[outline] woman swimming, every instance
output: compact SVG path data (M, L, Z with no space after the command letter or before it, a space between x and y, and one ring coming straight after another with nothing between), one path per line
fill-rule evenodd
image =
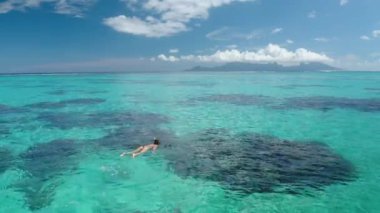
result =
M132 154L133 159L134 158L139 155L148 151L151 149L154 152L158 147L160 145L160 141L158 139L154 138L153 143L138 147L137 149L131 152L124 152L119 156L121 157L125 156L127 154Z

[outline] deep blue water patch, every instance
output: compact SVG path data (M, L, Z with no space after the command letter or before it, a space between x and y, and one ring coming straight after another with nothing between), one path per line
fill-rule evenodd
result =
M50 109L57 109L66 107L70 105L91 105L98 104L102 103L106 101L105 99L97 98L81 98L79 99L73 99L65 100L57 102L40 102L32 104L26 105L25 107L31 108Z
M166 150L162 150L175 172L182 177L187 177L198 178L217 182L228 189L248 194L253 193L266 193L270 192L300 194L313 189L322 190L324 186L339 183L344 183L354 179L356 175L355 169L352 164L334 152L327 146L323 144L314 142L299 142L284 140L271 136L252 133L245 133L234 135L229 134L227 130L223 129L209 129L198 133L184 137L180 143L174 143L171 147Z
M59 185L59 181L57 178L66 172L74 169L77 164L78 159L76 155L79 153L80 148L76 142L72 140L56 140L49 142L35 145L20 155L21 164L18 166L28 174L28 178L16 186L20 191L24 192L28 206L32 211L37 210L49 205L53 200L55 188Z
M11 151L3 147L0 147L0 174L4 173L5 171L13 165L14 161L14 156L13 156Z
M59 113L45 112L47 113L42 113L36 118L39 120L47 123L47 126L52 127L63 129L69 129L77 127L93 127L116 126L155 126L159 124L168 122L169 118L165 116L153 113L147 113L125 112L111 112L87 113Z

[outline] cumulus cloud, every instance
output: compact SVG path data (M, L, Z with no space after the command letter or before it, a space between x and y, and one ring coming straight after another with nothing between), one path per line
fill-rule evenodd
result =
M174 62L179 61L179 58L178 58L174 56L167 56L163 54L161 54L157 56L157 59L164 61Z
M97 0L60 0L56 2L55 7L55 12L60 14L73 15L77 17L81 17L83 16L83 12L85 11L91 6L96 3Z
M119 32L150 37L159 37L170 36L185 31L189 30L187 24L194 19L207 19L209 15L209 10L218 7L236 2L240 2L255 1L253 0L204 0L200 1L188 0L146 0L140 5L141 9L156 16L157 17L147 16L143 18L134 16L130 17L130 16L121 15L104 19L103 23ZM131 4L138 5L137 1L133 0L122 0L129 5Z
M84 12L92 5L98 0L7 0L0 3L0 14L9 12L15 10L19 11L23 11L29 9L38 8L44 4L50 4L54 6L54 12L56 13L76 16L77 17L82 17Z
M326 55L321 53L313 52L303 48L296 49L295 51L291 51L281 47L275 44L269 44L264 48L260 49L256 51L242 51L235 49L219 50L212 54L208 55L188 55L176 57L174 56L166 56L162 54L157 57L158 60L174 62L181 61L209 62L225 63L226 62L244 62L261 63L276 62L286 64L298 63L303 62L329 62L333 60Z
M350 0L340 0L340 5L342 6L346 5L349 1Z
M104 24L108 25L115 30L119 32L145 36L148 37L158 37L169 36L175 34L179 32L186 31L187 29L186 25L180 22L170 21L163 22L159 20L152 17L147 17L146 20L142 20L136 17L129 17L122 15L114 17L108 18L104 20Z

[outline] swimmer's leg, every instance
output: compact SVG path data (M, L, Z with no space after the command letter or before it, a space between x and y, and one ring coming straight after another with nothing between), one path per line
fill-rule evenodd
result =
M130 154L135 153L141 152L144 148L144 146L141 146L139 147L135 150L131 152L129 152Z
M139 147L133 151L131 152L124 152L119 156L121 157L125 156L127 154L132 154L140 152L140 151L145 147L141 146Z
M132 153L132 157L134 158L139 155L148 151L150 149L146 147L142 147L142 149L140 151Z

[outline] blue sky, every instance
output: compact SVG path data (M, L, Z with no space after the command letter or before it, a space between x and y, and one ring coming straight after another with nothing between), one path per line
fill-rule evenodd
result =
M380 4L379 0L204 0L200 1L192 0L0 0L0 72L126 71L163 70L173 70L182 69L201 64L220 64L230 62L249 62L256 63L277 62L283 64L292 64L317 61L352 70L380 70Z

